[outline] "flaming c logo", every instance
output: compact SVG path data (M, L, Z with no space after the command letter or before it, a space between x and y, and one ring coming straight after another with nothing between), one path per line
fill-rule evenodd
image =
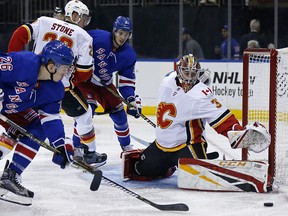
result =
M176 117L177 111L175 105L172 103L170 103L160 102L157 108L157 126L163 129L164 129L168 127L172 124L173 120L165 118L164 117L166 114L174 118Z

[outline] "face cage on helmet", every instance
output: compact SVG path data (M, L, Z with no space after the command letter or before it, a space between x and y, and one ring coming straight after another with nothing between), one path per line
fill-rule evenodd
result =
M177 71L178 77L180 80L182 82L186 84L194 84L198 79L199 73L199 69L193 69L189 67L182 67L181 65L177 67Z

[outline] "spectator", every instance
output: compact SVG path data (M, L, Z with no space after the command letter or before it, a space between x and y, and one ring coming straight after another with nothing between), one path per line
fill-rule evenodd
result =
M271 49L276 47L275 46L273 43L269 43L267 47L269 48L267 49Z
M227 59L228 57L228 34L229 34L228 30L228 26L226 25L221 29L221 33L222 41L220 47L218 46L215 47L214 50L216 56L220 56L221 59ZM233 38L231 38L231 59L237 60L239 59L239 55L240 49L239 44L237 40Z
M265 36L260 34L260 21L256 19L252 19L250 23L250 32L242 36L240 42L240 54L242 57L244 49L248 46L247 45L248 41L253 40L254 40L258 41L260 49L261 48L267 48L267 44Z
M200 45L197 41L192 38L192 35L191 30L185 27L183 29L182 41L183 39L183 55L192 54L199 59L204 59L204 56L203 51Z
M254 40L250 40L249 42L248 40L247 47L248 48L260 48L258 41Z

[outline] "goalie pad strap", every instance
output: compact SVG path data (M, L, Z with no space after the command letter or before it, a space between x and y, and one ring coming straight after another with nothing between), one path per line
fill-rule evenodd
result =
M199 160L187 158L182 158L179 160L178 181L178 187L181 188L196 190L215 191L253 191L261 193L267 191L268 164L260 161L242 161L214 160L216 161Z

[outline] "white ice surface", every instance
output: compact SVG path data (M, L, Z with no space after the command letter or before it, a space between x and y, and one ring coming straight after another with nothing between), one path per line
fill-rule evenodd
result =
M102 181L99 190L94 192L89 190L90 182L88 174L84 174L80 171L71 167L67 169L63 170L51 162L52 153L45 149L41 148L37 156L27 169L22 176L22 184L35 193L32 205L28 207L20 206L0 201L0 216L90 216L94 215L105 216L132 216L171 215L220 216L282 216L287 215L288 209L288 186L282 186L277 193L258 194L253 192L243 193L198 192L194 191L182 190L171 187L166 188L146 187L132 187L131 184L123 183L124 186L145 198L158 204L181 203L187 204L190 208L189 212L168 212L160 211L113 186ZM94 116L94 118L97 140L97 151L107 153L108 157L107 163L103 168L104 177L108 173L115 172L114 177L112 174L111 180L120 179L120 166L121 162L120 155L121 149L114 133L113 125L108 115ZM224 153L227 159L239 159L240 151L230 149L227 139L208 129L207 135L210 142L209 151L217 150L222 158ZM154 128L142 119L129 118L130 130L132 135L147 141L153 141L155 137ZM73 123L72 119L62 115L67 134L71 136L73 129ZM5 159L0 161L0 170L3 170L6 159L11 159L12 152ZM274 202L274 207L264 207L263 202ZM135 148L143 148L143 145L131 140ZM155 121L155 116L148 116L154 123Z

